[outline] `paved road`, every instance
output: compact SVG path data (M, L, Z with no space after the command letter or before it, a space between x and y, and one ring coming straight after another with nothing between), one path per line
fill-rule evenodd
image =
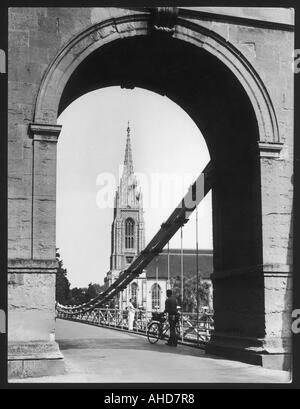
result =
M124 333L110 329L95 327L79 323L65 321L57 319L57 325L56 338L64 355L66 364L66 374L53 377L29 378L17 382L92 382L96 383L143 382L155 383L160 382L183 383L224 382L234 383L249 382L289 382L289 376L288 372L270 370L259 367L206 355L202 350L180 345L176 348L170 348L161 341L155 345L150 345L145 337L130 333Z

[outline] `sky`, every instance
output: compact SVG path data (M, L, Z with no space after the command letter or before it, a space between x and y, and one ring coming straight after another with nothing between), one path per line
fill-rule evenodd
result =
M146 245L179 202L191 184L209 161L209 155L205 141L199 129L185 111L168 98L140 88L129 90L114 86L93 91L77 99L64 110L58 119L58 123L62 125L62 129L57 147L57 223L56 241L72 287L87 287L90 282L102 284L105 276L109 269L109 260L111 249L111 226L113 219L113 199L119 180L124 158L128 120L130 124L134 170L140 183L143 195ZM212 223L211 194L209 193L198 207L199 249L212 249ZM195 213L183 228L183 248L195 248L196 232ZM180 248L180 236L179 232L170 240L170 248Z

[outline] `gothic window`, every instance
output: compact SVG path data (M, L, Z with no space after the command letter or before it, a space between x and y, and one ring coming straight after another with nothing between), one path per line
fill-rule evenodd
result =
M152 306L152 310L156 310L160 309L161 305L161 289L159 285L158 284L154 284L152 287L151 292Z
M134 220L130 218L127 218L125 222L125 248L133 248L134 246Z
M137 290L138 286L137 283L132 283L131 288L131 297L134 305L137 306Z

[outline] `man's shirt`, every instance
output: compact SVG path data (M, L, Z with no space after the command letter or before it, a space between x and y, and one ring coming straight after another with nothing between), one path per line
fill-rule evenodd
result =
M170 314L177 314L177 304L176 297L173 295L166 299L165 304L165 312L169 313Z
M128 311L132 313L135 312L135 309L132 303L130 301L128 304Z

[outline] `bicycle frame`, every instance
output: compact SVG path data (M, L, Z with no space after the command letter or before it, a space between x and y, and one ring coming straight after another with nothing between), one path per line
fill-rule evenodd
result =
M170 325L167 319L166 319L163 321L153 320L149 323L148 328L149 329L153 324L157 324L159 330L157 340L162 340L166 337L167 333L170 329ZM180 322L179 320L176 324L176 331L178 339L179 339L180 335Z
M168 322L167 319L166 320L162 322L157 320L151 320L149 324L148 323L148 328L154 323L158 324L159 329L160 333L159 339L162 339L162 335L166 335L165 334L169 329L170 327Z

